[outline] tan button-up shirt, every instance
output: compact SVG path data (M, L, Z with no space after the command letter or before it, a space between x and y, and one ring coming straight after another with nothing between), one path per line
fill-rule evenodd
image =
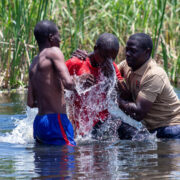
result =
M132 71L130 67L127 65L126 61L122 61L118 66L119 70L121 71L126 83L128 88L132 94L134 102L136 101L137 97L137 96L141 96L153 103L152 107L149 112L144 119L143 124L150 130L160 127L180 124L180 101L177 96L172 86L171 85L167 75L165 71L160 67L159 67L153 59L150 59L138 69L136 71Z

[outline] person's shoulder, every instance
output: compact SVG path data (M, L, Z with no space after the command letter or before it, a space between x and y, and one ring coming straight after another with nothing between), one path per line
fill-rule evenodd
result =
M52 56L57 57L55 56L60 56L64 57L64 56L61 50L59 49L61 48L56 47L52 47L50 48L46 48L44 54L45 52L47 56Z
M39 55L40 59L45 58L45 59L58 60L56 59L64 61L64 56L61 50L59 49L61 48L55 47L51 47L49 48L45 48L42 52L41 51Z
M79 65L81 65L84 61L78 58L73 56L74 57L72 57L66 61L66 64Z
M158 65L154 59L152 59L150 63L150 69L149 74L153 76L155 75L161 77L162 79L167 77L167 74L163 68L159 65Z
M118 67L118 69L120 72L123 78L124 77L125 78L128 74L130 70L130 68L127 63L126 60L124 60L120 62L117 67Z
M70 73L70 75L78 74L77 73L77 72L82 66L84 62L83 60L82 62L82 60L78 58L73 56L74 57L72 57L65 62L66 65Z
M69 59L70 60L73 62L76 62L81 63L84 61L82 60L77 57L74 56Z
M114 65L115 70L119 72L119 70L117 65L114 61L113 63L113 67Z
M116 63L114 62L113 61L113 65L115 69L116 75L118 79L118 80L122 80L123 78L121 75L121 74L118 68Z
M126 60L122 60L117 66L119 70L124 67L128 65L127 64Z
M151 59L151 60L148 65L148 70L147 70L143 79L143 82L151 82L151 84L155 84L157 87L157 85L160 86L164 86L164 84L170 83L169 80L168 76L164 69L159 65L158 65L154 59Z
M114 62L113 61L113 65L116 69L117 68L117 64Z
M52 46L54 47L47 48L45 49L49 52L61 52L61 51L59 47Z

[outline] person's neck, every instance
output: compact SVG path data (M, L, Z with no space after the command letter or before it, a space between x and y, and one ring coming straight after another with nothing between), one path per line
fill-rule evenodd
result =
M42 45L40 45L39 48L39 52L42 52L44 49L52 47L50 45L46 44Z
M132 68L133 71L135 71L142 67L150 58L151 57L147 58L146 59L142 64L135 68L134 69Z
M94 53L92 53L89 55L90 63L92 66L93 67L99 67L99 66L96 62L94 57Z

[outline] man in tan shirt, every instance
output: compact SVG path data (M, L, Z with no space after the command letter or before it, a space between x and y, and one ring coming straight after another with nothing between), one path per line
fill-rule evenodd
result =
M138 121L141 121L147 128L151 132L157 131L157 138L180 138L180 101L177 96L172 87L166 73L162 68L158 66L154 60L150 58L152 50L153 44L151 38L146 34L142 33L138 33L131 36L127 42L126 47L126 61L121 62L118 66L121 73L124 78L128 90L132 96L130 100L119 98L119 107L126 113ZM120 127L119 131L120 137L123 128Z

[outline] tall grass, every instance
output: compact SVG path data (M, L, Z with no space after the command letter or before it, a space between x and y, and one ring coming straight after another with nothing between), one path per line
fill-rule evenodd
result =
M99 35L104 32L109 32L114 34L118 37L121 44L121 53L117 61L118 62L124 58L123 53L123 49L129 36L134 33L139 32L143 32L147 33L152 37L154 45L153 56L157 61L163 65L169 76L174 82L177 82L180 71L180 43L179 34L180 26L179 22L180 16L180 2L177 0L145 0L110 0L54 0L30 0L32 1L24 0L2 0L0 4L1 11L0 18L0 41L2 48L0 48L1 58L1 72L3 69L3 82L5 87L14 87L22 84L26 85L27 73L29 65L35 53L37 53L37 47L33 35L33 29L38 20L45 19L49 19L54 21L59 27L62 40L61 48L64 54L66 59L68 59L73 51L78 48L85 49L88 51L92 51L95 41Z
M0 16L1 17L0 26L1 37L0 40L1 46L0 50L1 58L1 71L4 70L4 80L3 84L5 88L10 87L15 87L23 84L27 76L29 66L31 62L32 57L35 53L35 49L34 45L35 43L32 30L36 22L46 17L47 6L48 4L48 0L31 0L33 1L16 0L12 1L8 0L2 0L0 4L1 13Z

